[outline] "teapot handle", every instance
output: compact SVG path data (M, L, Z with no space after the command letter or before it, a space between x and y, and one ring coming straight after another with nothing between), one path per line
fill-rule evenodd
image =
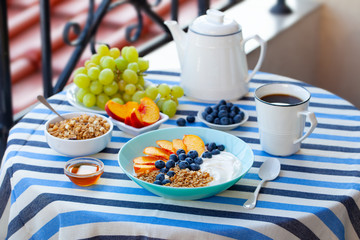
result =
M252 39L256 40L260 45L261 49L259 58L257 63L251 74L250 74L246 80L246 82L249 82L255 74L260 68L262 64L265 57L266 48L267 46L266 41L261 38L261 37L257 35L253 35L253 36L246 38L242 43L243 47L243 49L246 42Z

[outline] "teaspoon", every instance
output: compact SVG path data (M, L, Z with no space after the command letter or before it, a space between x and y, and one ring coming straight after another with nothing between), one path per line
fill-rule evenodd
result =
M253 209L256 205L258 195L261 188L264 182L267 181L274 180L279 175L281 166L279 160L276 158L270 158L265 161L261 166L258 173L259 177L263 180L261 180L252 196L243 204L244 208L249 209Z
M63 120L65 120L65 118L60 115L56 110L51 107L51 106L47 101L42 95L38 95L37 98L40 102L50 109L50 110L56 114Z

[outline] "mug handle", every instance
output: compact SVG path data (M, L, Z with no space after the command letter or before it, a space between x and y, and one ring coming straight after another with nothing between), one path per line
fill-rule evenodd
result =
M257 63L252 72L248 77L246 80L246 82L249 82L255 74L260 68L263 62L265 57L265 53L266 51L267 45L266 41L261 38L261 37L257 35L253 35L253 36L247 38L242 42L243 48L246 42L252 39L256 40L260 45L261 49L259 58Z
M301 142L311 134L317 125L317 123L318 123L314 113L313 112L305 111L301 111L303 112L298 112L298 116L300 115L304 115L304 116L309 118L310 122L310 128L303 136L298 139L294 141L294 144Z

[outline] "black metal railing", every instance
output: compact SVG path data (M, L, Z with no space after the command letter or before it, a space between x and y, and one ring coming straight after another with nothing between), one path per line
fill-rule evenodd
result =
M48 0L40 0L40 16L42 63L42 71L44 96L49 97L63 90L71 75L85 48L89 45L92 52L95 53L96 33L99 26L106 13L112 9L123 4L130 4L135 8L137 15L137 23L126 28L126 37L129 42L133 42L139 39L143 26L143 15L144 13L164 30L164 34L158 37L149 44L139 47L139 55L143 56L164 44L172 40L171 36L168 29L164 24L164 20L151 9L156 5L160 4L161 0L157 0L152 5L146 0L121 0L115 1L107 0L103 0L95 11L94 0L89 0L88 18L84 27L81 31L80 25L74 22L70 22L66 24L63 37L65 43L74 47L74 51L54 86L52 84L52 77L53 79L51 60L52 55L50 33L51 28L50 21L50 6ZM12 109L10 64L9 57L9 43L7 23L7 1L0 1L0 94L0 163L3 154L6 148L7 137L10 129L19 119L14 119ZM198 0L198 15L205 14L206 10L210 7L210 0ZM179 0L171 0L171 18L176 21L178 17L179 4ZM223 5L218 9L225 10L243 0L224 0ZM68 36L71 30L78 35L77 39L71 42Z

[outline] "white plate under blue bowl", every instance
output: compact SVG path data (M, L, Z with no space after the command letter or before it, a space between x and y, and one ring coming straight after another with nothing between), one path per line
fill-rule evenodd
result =
M135 182L139 185L152 193L165 198L179 200L192 200L204 198L212 196L224 191L239 181L249 170L253 164L254 158L253 152L249 145L234 135L225 132L207 128L195 127L178 127L174 128L161 129L142 134L132 139L121 148L118 155L119 164L124 173ZM235 155L241 163L241 167L235 178L223 183L206 187L188 188L171 187L158 185L141 180L135 177L135 174L133 168L133 158L144 155L142 153L144 148L150 146L157 146L155 140L165 140L182 139L185 134L193 134L201 137L204 143L214 142L225 146L225 151L229 152Z

